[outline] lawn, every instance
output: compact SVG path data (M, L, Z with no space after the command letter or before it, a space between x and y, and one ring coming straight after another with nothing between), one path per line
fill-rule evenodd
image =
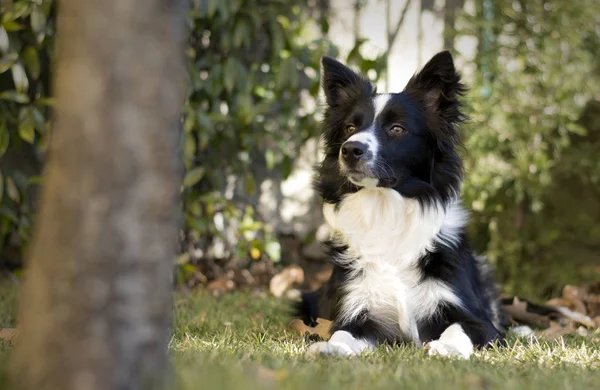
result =
M170 345L176 389L318 389L373 389L377 388L426 389L570 389L600 389L600 336L583 338L577 336L550 342L532 342L522 339L510 338L508 348L479 352L469 360L463 361L427 357L417 348L383 346L373 352L349 359L327 357L314 360L305 359L302 354L310 342L286 327L290 318L284 303L263 293L251 292L239 292L215 298L199 290L190 296L175 294L175 327ZM0 287L0 327L14 327L16 294L13 288ZM10 348L0 341L0 389L4 382Z

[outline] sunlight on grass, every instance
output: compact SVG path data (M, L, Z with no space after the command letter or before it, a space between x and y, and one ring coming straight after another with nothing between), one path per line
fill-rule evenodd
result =
M478 351L471 359L464 361L427 357L422 350L409 346L381 346L377 350L349 359L326 357L315 360L305 359L304 352L311 342L286 328L292 316L286 304L261 292L238 292L217 298L200 291L188 296L175 294L175 322L170 348L174 374L173 388L180 390L203 389L354 389L394 388L411 389L537 389L542 390L565 389L596 389L600 380L600 333L587 338L577 336L551 341L541 341L510 337L508 347ZM14 289L0 288L0 327L14 326L16 295ZM0 342L0 388L5 378L10 347Z

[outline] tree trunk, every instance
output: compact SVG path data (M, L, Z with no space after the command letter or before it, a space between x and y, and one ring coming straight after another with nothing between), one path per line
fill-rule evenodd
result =
M452 51L454 50L456 33L456 22L457 16L462 10L464 6L465 0L446 0L444 11L444 29L443 33L444 39L444 48Z
M171 267L176 250L179 215L178 198L182 171L177 154L179 120L184 96L184 65L183 61L185 0L61 0L58 17L58 59L55 83L56 108L35 232L28 259L25 284L20 307L19 327L21 331L12 366L12 388L41 390L152 389L162 386L167 365L166 352L171 321Z

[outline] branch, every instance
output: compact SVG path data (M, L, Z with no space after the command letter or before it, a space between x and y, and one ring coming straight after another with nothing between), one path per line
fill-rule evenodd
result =
M411 4L411 0L407 0L403 9L399 20L393 33L388 30L388 51L392 47L395 41L406 16L410 5ZM389 29L389 24L388 27Z

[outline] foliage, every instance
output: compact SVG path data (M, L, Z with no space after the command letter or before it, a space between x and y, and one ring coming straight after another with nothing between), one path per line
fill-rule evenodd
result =
M326 2L310 5L302 1L272 0L192 0L187 20L190 36L186 54L188 66L188 93L183 114L181 148L186 171L182 189L182 204L185 218L182 254L178 262L178 277L180 282L195 272L199 259L279 259L280 250L274 226L260 217L255 209L260 183L257 172L284 179L290 172L299 149L305 141L317 134L319 107L315 100L319 90L320 59L323 54L337 55L336 49L324 37L328 29ZM50 83L54 38L56 1L52 0L14 0L7 12L3 12L0 30L0 134L0 194L5 194L0 211L0 251L4 260L17 264L29 239L32 213L35 202L35 186L38 182L48 130ZM359 49L365 40L359 40L347 59L364 71L371 69L381 70L384 61L363 58ZM10 243L13 252L6 250Z
M299 111L298 101L318 92L319 57L328 49L318 33L322 27L310 18L310 13L302 3L273 0L259 0L201 1L192 1L192 9L188 18L191 35L188 51L189 90L184 127L184 160L187 172L184 182L184 205L186 225L192 245L204 255L219 258L258 258L267 250L272 258L278 259L278 244L272 228L258 218L251 204L238 196L235 189L240 189L250 197L257 195L257 183L253 171L257 165L265 165L269 171L278 168L289 174L297 149L305 140L314 135L315 121L313 113ZM218 253L206 253L216 247L225 247ZM228 185L234 188L223 196Z
M18 262L25 245L29 241L32 209L35 196L35 185L39 180L40 164L49 128L48 120L51 103L49 87L50 64L53 52L54 22L54 9L52 0L15 0L8 9L3 10L0 22L0 208L0 265L5 262Z
M266 258L277 261L280 257L280 248L273 224L262 219L255 209L260 190L260 180L266 176L284 179L289 175L300 148L307 140L317 135L319 130L317 118L319 108L314 99L319 93L320 59L323 54L337 55L336 50L324 37L327 31L327 9L321 6L311 6L301 1L274 0L218 1L194 1L189 20L192 33L188 51L190 86L184 126L184 156L187 172L184 182L184 207L189 251L182 257L182 263L189 263L190 259L209 258L238 260ZM379 62L362 58L357 48L350 53L351 60L365 70L370 69ZM181 271L194 272L194 268L187 265Z
M464 193L469 206L474 209L473 232L480 250L486 251L489 257L497 263L509 290L522 289L519 284L526 280L550 287L555 283L563 283L572 278L593 278L594 269L582 267L586 260L578 248L600 241L600 231L590 214L600 217L594 200L600 190L599 137L580 118L586 103L599 98L600 80L598 56L600 2L587 0L574 4L558 0L534 2L516 0L479 1L476 15L469 17L469 28L460 33L478 37L477 70L470 102L473 127L465 130L468 170ZM577 198L591 200L590 207L582 207Z

